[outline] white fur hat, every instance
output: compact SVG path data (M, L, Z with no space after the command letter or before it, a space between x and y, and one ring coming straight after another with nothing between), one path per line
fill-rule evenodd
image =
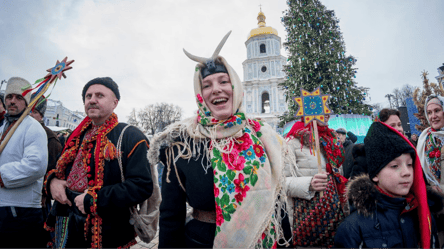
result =
M8 94L13 94L22 95L23 91L30 88L31 88L31 84L26 80L22 78L18 77L13 77L8 80L6 89L5 94L5 99ZM24 96L27 105L30 103L31 95L31 91Z

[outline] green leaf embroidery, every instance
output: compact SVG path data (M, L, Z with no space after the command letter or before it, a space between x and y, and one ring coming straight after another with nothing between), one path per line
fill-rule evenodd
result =
M258 176L256 174L252 174L250 178L251 179L251 183L254 187L255 185L256 184L258 180Z
M231 170L228 170L227 173L227 175L230 181L233 181L236 175L236 173Z
M214 147L213 152L214 157L218 158L222 158L221 157L220 151L215 148Z
M225 212L223 212L223 216L225 221L230 221L231 219L231 215L229 213Z
M249 175L251 172L253 168L252 166L248 166L244 168L243 171L244 173Z
M229 203L229 196L226 194L224 194L221 199L221 207L227 206Z
M231 204L225 208L225 211L231 214L233 214L236 210L233 205L233 203Z
M218 164L217 162L217 167L219 171L223 172L227 171L226 167L224 163L219 162Z
M259 161L255 161L254 160L253 165L256 166L256 169L259 169L260 165Z

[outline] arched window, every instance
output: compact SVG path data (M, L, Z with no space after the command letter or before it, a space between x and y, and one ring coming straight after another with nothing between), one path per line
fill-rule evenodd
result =
M266 53L266 48L265 44L261 44L260 47L260 53Z
M270 113L270 107L269 94L268 92L264 92L263 94L262 92L262 109L261 113Z

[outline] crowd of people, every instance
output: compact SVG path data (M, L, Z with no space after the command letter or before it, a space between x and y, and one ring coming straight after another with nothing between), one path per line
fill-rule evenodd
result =
M320 155L316 152L312 133L313 123L306 126L302 121L296 122L284 138L263 121L246 116L243 104L243 86L237 74L225 59L219 54L230 33L227 33L210 58L196 56L184 51L189 58L196 62L193 84L198 111L196 116L172 124L149 140L138 128L121 123L114 111L120 100L119 86L109 77L95 78L86 83L81 94L87 116L65 140L46 127L42 122L47 106L43 96L29 114L24 112L35 95L24 91L30 87L29 81L19 77L9 78L0 108L0 235L1 247L43 248L130 247L136 243L135 222L130 208L150 198L159 198L153 192L158 183L157 174L150 165L163 164L160 207L151 215L159 215L159 248L238 248L315 247L442 248L444 244L443 232L444 182L441 177L442 151L444 143L444 97L430 95L425 104L425 113L430 126L418 137L405 137L398 110L385 109L380 112L379 119L371 125L363 143L357 143L357 136L343 128L335 130L328 128L329 114L316 127L319 135Z

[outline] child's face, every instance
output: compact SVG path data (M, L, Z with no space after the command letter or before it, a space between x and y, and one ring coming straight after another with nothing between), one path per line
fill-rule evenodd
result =
M398 157L393 160L384 167L372 180L377 183L380 188L386 192L396 197L401 197L407 195L413 183L414 178L413 171L412 157L409 153L405 153Z

